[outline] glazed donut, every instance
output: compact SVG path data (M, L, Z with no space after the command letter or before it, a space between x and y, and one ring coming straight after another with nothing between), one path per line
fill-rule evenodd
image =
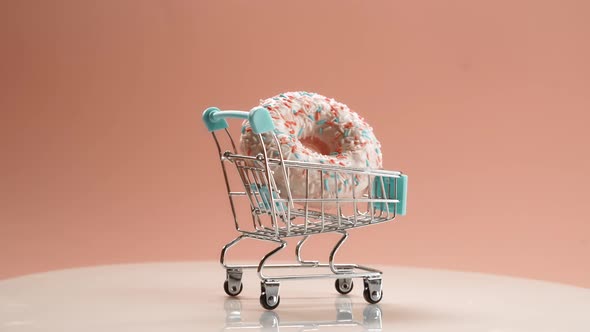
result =
M345 104L318 94L305 92L288 92L260 101L260 105L268 110L274 121L274 131L280 143L280 148L284 159L359 168L381 169L382 165L381 145L373 133L373 129L356 113L348 108ZM320 171L312 171L308 174L310 183L309 198L332 198L337 195L342 197L351 195L354 189L356 196L368 188L368 179L353 178L332 171L320 181ZM243 121L240 144L241 152L252 157L264 152L257 134L253 133L248 121ZM290 169L289 184L293 197L306 197L305 174L304 169ZM269 158L279 158L278 146L270 134L262 134ZM274 175L279 189L282 193L286 185L279 183L283 180L282 173L275 170Z

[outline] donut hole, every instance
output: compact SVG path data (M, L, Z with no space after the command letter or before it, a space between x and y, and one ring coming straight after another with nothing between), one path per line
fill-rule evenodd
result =
M321 140L315 137L301 137L300 141L304 147L314 152L324 155L329 155L332 151L331 147L327 144Z

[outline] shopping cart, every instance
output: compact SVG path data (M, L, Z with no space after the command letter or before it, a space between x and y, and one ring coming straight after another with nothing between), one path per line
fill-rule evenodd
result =
M260 106L248 112L240 111L223 111L212 106L203 112L203 121L212 134L218 150L236 230L241 234L222 248L220 262L227 272L223 290L230 296L237 296L243 289L242 278L244 269L256 269L261 282L260 304L267 310L275 309L280 303L279 286L281 280L334 278L336 290L342 294L348 294L353 288L353 278L362 278L364 286L363 295L366 301L373 304L382 300L382 272L376 269L356 264L334 263L334 257L348 237L348 229L385 223L406 212L407 176L400 172L347 167L290 160L285 160L279 148L278 158L270 157L265 142L279 143L274 131L273 121L268 111ZM256 264L226 264L227 251L243 239L255 239L277 244ZM248 120L252 129L262 144L263 152L255 156L239 155L235 143L228 129L226 118L234 118ZM330 232L340 233L341 237L330 252L328 263L301 259L301 249L310 236ZM301 237L295 248L296 264L268 264L268 259L287 246L286 238ZM239 221L236 206L245 199L251 211L251 222ZM266 273L268 269L305 271L321 269L328 270L323 273L309 273L270 275ZM293 179L292 174L299 174L298 185L303 185L306 193L302 197L294 196L289 184ZM353 188L351 196L339 195L338 184L342 179L348 179ZM235 192L228 171L228 164L234 164L241 190ZM229 140L228 145L232 150L223 150L216 131L224 130ZM317 189L317 185L309 179L319 179L320 197L309 194L312 186Z

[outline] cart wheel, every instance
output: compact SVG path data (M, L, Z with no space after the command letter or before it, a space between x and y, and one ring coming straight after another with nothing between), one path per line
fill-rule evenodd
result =
M271 296L267 297L266 293L263 292L260 297L260 303L262 307L268 310L272 310L276 308L277 308L280 303L280 296Z
M243 288L243 283L241 282L240 281L239 286L229 286L229 282L226 280L224 283L224 290L227 295L232 296L236 296L240 294Z
M261 282L261 288L260 303L262 307L268 310L272 310L278 307L280 302L279 289L279 282Z
M352 279L336 279L335 282L335 287L336 289L339 293L344 295L350 293L352 290L354 285Z
M381 301L383 295L383 291L381 285L381 279L374 279L370 280L366 279L364 281L364 287L363 296L366 301L371 304L375 304Z

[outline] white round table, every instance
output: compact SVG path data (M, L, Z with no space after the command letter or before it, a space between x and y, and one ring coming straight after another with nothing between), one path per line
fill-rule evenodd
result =
M177 263L139 264L104 266L49 272L0 281L0 330L8 332L17 331L192 331L258 330L273 331L476 331L497 332L590 331L590 289L580 288L545 282L489 275L414 268L383 267L384 298L378 305L367 305L362 296L362 281L356 280L356 288L348 295L340 295L334 290L334 280L285 281L280 284L281 305L273 311L266 311L259 305L260 283L254 271L246 271L243 278L244 290L237 298L230 298L222 291L226 273L219 264L211 262L185 262Z

